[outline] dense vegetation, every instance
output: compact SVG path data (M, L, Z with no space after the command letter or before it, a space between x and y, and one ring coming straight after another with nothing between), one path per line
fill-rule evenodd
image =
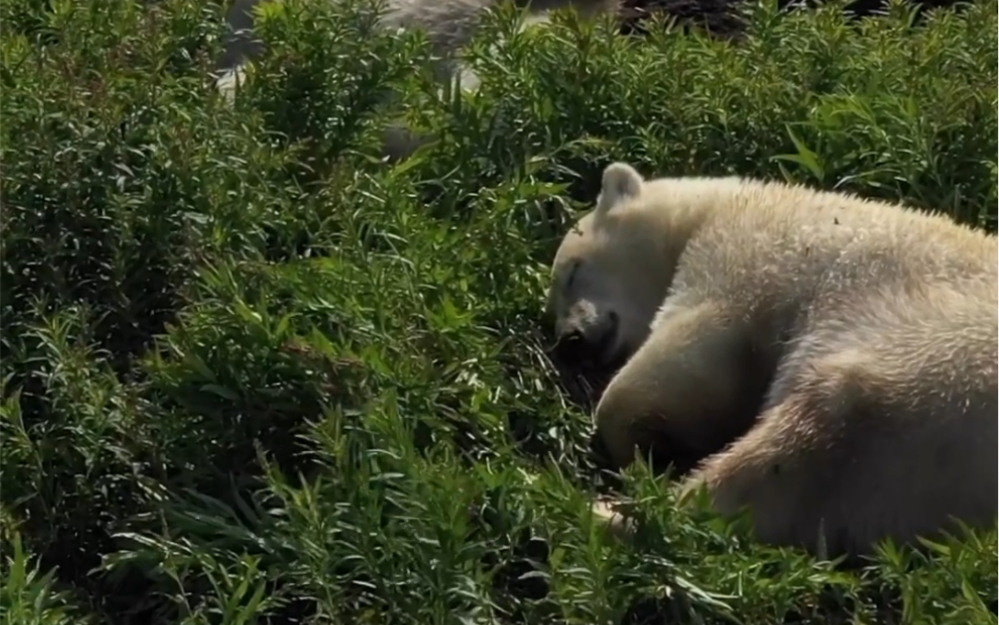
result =
M589 523L589 501L605 484L588 451L587 409L571 402L545 351L550 340L539 320L549 261L567 222L593 199L602 166L622 158L650 173L734 173L783 178L941 209L966 223L994 230L997 204L997 2L982 0L960 12L940 11L914 26L909 7L894 4L887 17L848 23L835 6L781 14L773 2L751 7L745 39L725 42L655 27L644 37L613 36L613 23L579 24L566 14L553 28L514 35L514 13L497 11L469 55L484 81L476 95L439 94L428 77L423 36L380 32L357 0L271 7L259 27L269 49L235 106L226 105L205 79L224 33L219 5L193 0L4 1L0 15L2 179L2 471L0 619L12 623L214 624L285 623L996 623L997 533L957 536L919 553L886 546L877 559L847 568L751 543L741 526L673 507L670 496L637 466L623 480L643 523L632 547L614 544ZM399 117L442 139L393 167L377 160L379 129Z
M754 0L618 0L618 11L621 33L645 32L646 21L658 15L675 19L677 25L702 28L715 37L739 38L746 27L744 5L753 4ZM848 16L860 17L882 14L888 0L850 0L839 5ZM910 4L916 21L920 20L925 10L939 7L952 7L962 11L964 3L957 0L911 0ZM795 6L806 7L818 5L822 0L777 0L777 6L782 8Z

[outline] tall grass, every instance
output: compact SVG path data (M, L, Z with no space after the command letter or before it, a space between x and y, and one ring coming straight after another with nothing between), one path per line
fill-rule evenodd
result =
M809 12L779 13L772 2L751 8L747 40L734 45L660 28L641 40L616 37L611 23L581 24L565 14L550 28L516 34L510 8L494 13L468 57L484 83L474 95L440 91L429 76L424 37L378 31L360 0L273 6L259 21L267 49L234 105L227 104L205 78L224 36L221 6L188 0L9 1L0 8L0 136L2 143L0 302L2 618L18 623L802 623L995 623L997 533L960 536L919 553L889 546L862 568L847 569L750 542L741 526L677 508L639 466L625 480L643 524L633 546L612 543L589 521L589 501L603 482L588 456L589 417L566 396L544 350L548 339L538 322L548 263L568 220L594 197L601 167L619 158L656 173L732 173L792 179L946 211L962 222L994 230L997 204L997 4L988 0L911 25L911 9L893 4L889 16L848 25L834 4ZM377 161L381 128L400 119L440 140L394 167Z

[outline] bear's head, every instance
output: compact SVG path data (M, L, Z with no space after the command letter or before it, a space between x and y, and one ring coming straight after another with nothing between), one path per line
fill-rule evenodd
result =
M672 251L669 212L647 188L656 181L647 181L632 167L623 163L612 163L603 173L601 190L594 210L583 216L565 236L554 259L546 309L549 318L554 320L557 352L568 364L614 369L634 353L646 338L655 315L666 295L672 276L676 259Z

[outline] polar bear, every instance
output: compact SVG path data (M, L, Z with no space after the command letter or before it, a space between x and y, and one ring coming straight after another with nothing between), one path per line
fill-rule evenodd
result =
M456 58L461 49L472 41L485 11L499 4L503 0L385 0L382 18L385 28L420 28L426 33L432 53L439 59L433 68L437 81L445 82L457 77L460 88L470 91L478 87L479 79L469 68L462 66ZM227 24L233 33L216 65L219 77L215 84L227 98L232 99L244 77L244 65L247 60L259 55L262 49L260 42L252 36L254 10L263 0L234 0L226 15ZM549 22L551 11L570 7L585 19L607 14L616 14L620 0L515 0L518 6L526 7L528 14L522 25L527 26ZM384 153L393 160L404 157L422 143L422 139L411 135L402 127L390 127L383 137Z
M682 177L644 179L632 166L618 162L606 167L596 205L564 238L554 260L547 309L555 320L558 347L607 365L622 362L595 409L596 433L616 467L628 465L636 455L671 462L685 475L680 492L705 491L711 506L723 516L748 510L758 540L824 554L868 553L881 538L906 543L955 529L954 518L974 528L993 527L997 512L997 365L999 361L999 249L996 237L956 224L948 218L892 204L780 183L738 178ZM604 503L594 507L605 518L614 516Z

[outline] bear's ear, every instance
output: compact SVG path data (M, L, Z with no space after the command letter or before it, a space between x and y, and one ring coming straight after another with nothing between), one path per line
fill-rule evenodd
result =
M644 182L642 176L631 166L622 162L615 162L605 168L602 179L602 187L598 204L598 211L603 212L625 200L637 197L640 193Z

